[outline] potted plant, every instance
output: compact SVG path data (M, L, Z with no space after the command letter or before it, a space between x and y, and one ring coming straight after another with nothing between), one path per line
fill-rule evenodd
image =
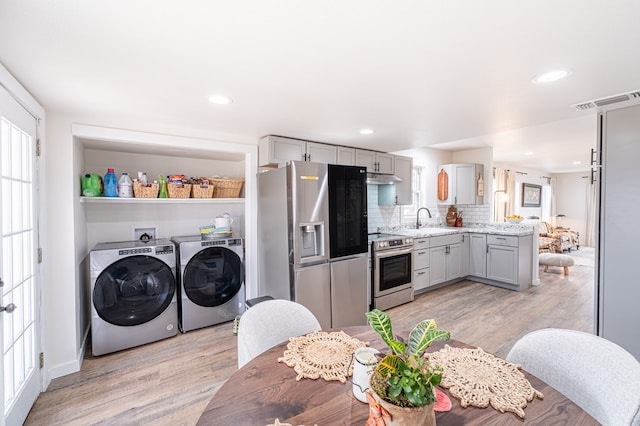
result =
M366 314L369 324L381 337L391 351L382 358L373 371L370 379L369 402L371 412L378 411L380 417L386 418L386 425L430 425L435 425L434 403L436 399L433 388L440 383L442 370L439 366L432 366L423 355L433 341L450 338L450 332L437 329L435 319L424 320L417 324L409 334L408 343L398 339L393 335L391 321L388 313L375 309Z

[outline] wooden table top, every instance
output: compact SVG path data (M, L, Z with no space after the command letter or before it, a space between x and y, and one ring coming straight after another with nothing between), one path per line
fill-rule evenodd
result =
M199 419L198 425L246 425L257 426L273 424L277 417L281 422L296 425L365 425L369 413L368 405L357 400L352 393L352 384L350 380L346 382L304 379L297 381L294 369L276 360L282 356L288 342L284 342L255 358L233 374L214 396ZM525 421L510 413L501 413L492 408L461 407L459 400L449 395L447 389L442 389L452 400L452 409L447 412L436 412L436 422L438 426L455 425L512 425L535 424L574 425L599 425L593 418L559 392L539 379L523 370L531 385L544 394L544 401L534 398L525 409ZM386 351L386 346L375 332L368 326L342 327L344 333L369 343L373 347ZM433 343L428 351L435 351L447 344L453 347L473 347L454 340Z

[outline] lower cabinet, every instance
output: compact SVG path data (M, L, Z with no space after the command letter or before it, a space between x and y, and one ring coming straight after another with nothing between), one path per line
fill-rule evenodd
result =
M426 288L430 286L430 261L429 238L420 238L414 240L413 267L413 277L414 291L418 291Z
M469 275L476 277L486 278L487 274L487 234L481 234L471 233L469 236L470 253L469 264Z
M463 267L465 248L466 234L455 234L451 235L437 236L431 238L430 260L430 284L434 285L449 281L464 276L467 268ZM468 263L468 256L466 260Z
M487 241L486 278L498 282L515 286L519 289L524 289L529 287L532 282L532 235L520 236L514 236L496 235L488 234Z

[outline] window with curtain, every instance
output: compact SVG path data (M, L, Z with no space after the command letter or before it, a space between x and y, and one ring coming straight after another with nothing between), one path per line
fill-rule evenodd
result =
M415 219L417 210L421 206L422 198L422 167L414 166L412 172L412 204L403 206L402 213L403 219Z

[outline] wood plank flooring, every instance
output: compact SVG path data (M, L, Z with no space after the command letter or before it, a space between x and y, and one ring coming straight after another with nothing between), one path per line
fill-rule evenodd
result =
M143 346L99 357L87 355L79 372L53 380L46 392L40 395L26 421L27 425L194 425L214 394L237 368L236 342L231 323L225 323ZM540 269L541 285L524 292L516 292L469 281L465 281L417 296L414 302L388 310L395 326L409 329L422 319L435 318L440 328L449 330L454 339L478 346L504 358L516 340L529 331L547 327L557 327L593 332L594 316L594 300L593 267L576 265L570 268L570 275L565 277L561 268L552 268L546 273Z

